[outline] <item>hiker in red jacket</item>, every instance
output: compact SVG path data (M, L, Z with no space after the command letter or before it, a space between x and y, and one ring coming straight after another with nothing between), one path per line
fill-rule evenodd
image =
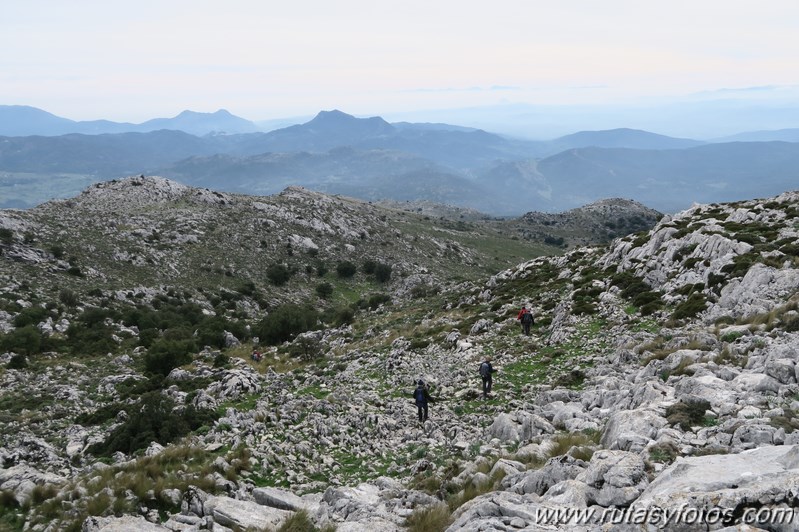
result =
M517 320L521 323L523 333L526 335L530 335L530 328L534 321L533 316L530 310L523 305L518 315L517 316Z

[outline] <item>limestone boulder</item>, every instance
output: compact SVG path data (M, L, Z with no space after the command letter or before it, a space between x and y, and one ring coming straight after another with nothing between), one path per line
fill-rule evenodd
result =
M617 412L611 415L607 423L599 444L610 450L623 450L635 452L641 452L649 442L655 439L660 431L668 422L657 412L647 409L637 409Z
M799 446L764 446L736 454L713 455L679 458L651 482L632 506L636 508L648 508L657 506L665 511L677 512L682 509L678 515L708 516L730 514L732 522L723 523L718 520L702 519L690 522L675 520L668 529L677 532L687 532L699 529L720 530L725 526L740 523L743 514L756 515L761 508L777 508L795 504L797 489L799 485ZM767 530L796 530L799 520L792 516L789 521Z

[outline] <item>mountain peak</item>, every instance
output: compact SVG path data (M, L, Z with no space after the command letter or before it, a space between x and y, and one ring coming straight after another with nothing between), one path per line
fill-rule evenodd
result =
M230 112L224 109L220 109L216 111L211 113L207 112L201 112L190 110L185 110L178 114L175 118L203 117L211 117L222 118L235 117Z
M321 111L307 124L312 126L335 127L357 127L366 125L371 129L377 127L384 129L393 131L394 127L382 118L377 116L368 118L359 118L336 109L329 111Z

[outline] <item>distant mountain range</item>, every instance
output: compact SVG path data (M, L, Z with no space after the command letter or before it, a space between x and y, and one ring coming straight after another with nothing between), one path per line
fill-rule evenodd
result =
M88 183L137 174L158 174L191 185L226 191L267 195L291 185L301 185L324 192L372 200L418 201L425 200L470 208L495 215L517 215L528 211L559 212L607 197L627 197L667 213L679 210L695 202L720 202L772 195L796 187L799 164L799 143L771 141L772 137L796 138L798 130L750 133L769 142L747 142L744 133L728 142L713 143L670 137L633 129L580 132L548 141L528 141L508 138L485 131L439 123L390 123L379 117L358 118L339 111L322 111L310 121L267 132L252 131L259 126L222 111L210 114L185 112L172 119L155 119L139 125L69 121L33 108L0 106L0 122L7 130L15 120L32 130L43 126L69 128L133 127L158 130L122 133L0 136L0 207L28 207L50 198L74 195ZM201 134L213 126L219 134Z
M233 115L225 110L219 110L213 113L200 113L187 110L172 118L156 118L140 124L120 123L106 120L84 121L75 121L57 116L36 107L0 105L0 136L27 136L31 135L54 136L74 133L91 135L136 132L149 132L163 129L178 130L194 135L203 135L217 133L249 133L261 130L255 123Z

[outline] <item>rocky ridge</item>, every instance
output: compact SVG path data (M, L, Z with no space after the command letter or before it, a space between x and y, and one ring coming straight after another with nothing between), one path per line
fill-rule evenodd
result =
M280 372L281 350L268 350L262 363L234 357L230 368L214 368L214 350L201 351L190 365L171 371L165 391L179 405L206 404L224 412L208 429L166 448L154 444L141 456L118 454L110 465L95 460L86 450L114 427L74 424L76 411L91 412L121 392L120 382L142 378L135 353L113 360L115 371L57 358L44 372L6 369L1 386L9 395L44 389L63 423L50 433L35 428L44 421L34 410L7 423L2 442L0 486L22 506L40 502L25 515L31 530L53 530L87 514L90 499L105 495L112 510L82 521L84 529L218 530L275 527L303 508L318 527L335 526L337 530L399 530L442 514L435 530L659 530L664 522L652 517L651 508L683 513L667 525L669 530L718 530L745 523L767 530L795 530L799 521L793 514L799 481L797 351L799 339L797 234L799 230L799 192L774 198L726 205L700 205L663 220L648 233L614 241L608 249L583 248L561 257L537 258L501 272L484 282L456 284L425 300L373 309L356 324L307 333L324 345L325 358L312 364ZM409 393L417 377L432 384L431 420L418 425ZM488 355L499 369L493 398L478 399L477 364ZM139 492L131 477L156 463L163 471L161 487ZM514 315L522 302L533 307L537 320L530 338L519 334ZM643 519L612 522L613 512L636 511L648 512ZM205 378L208 384L187 394L176 383ZM593 515L561 514L547 521L542 511L593 510ZM185 466L172 473L176 455ZM765 522L782 511L780 523Z

